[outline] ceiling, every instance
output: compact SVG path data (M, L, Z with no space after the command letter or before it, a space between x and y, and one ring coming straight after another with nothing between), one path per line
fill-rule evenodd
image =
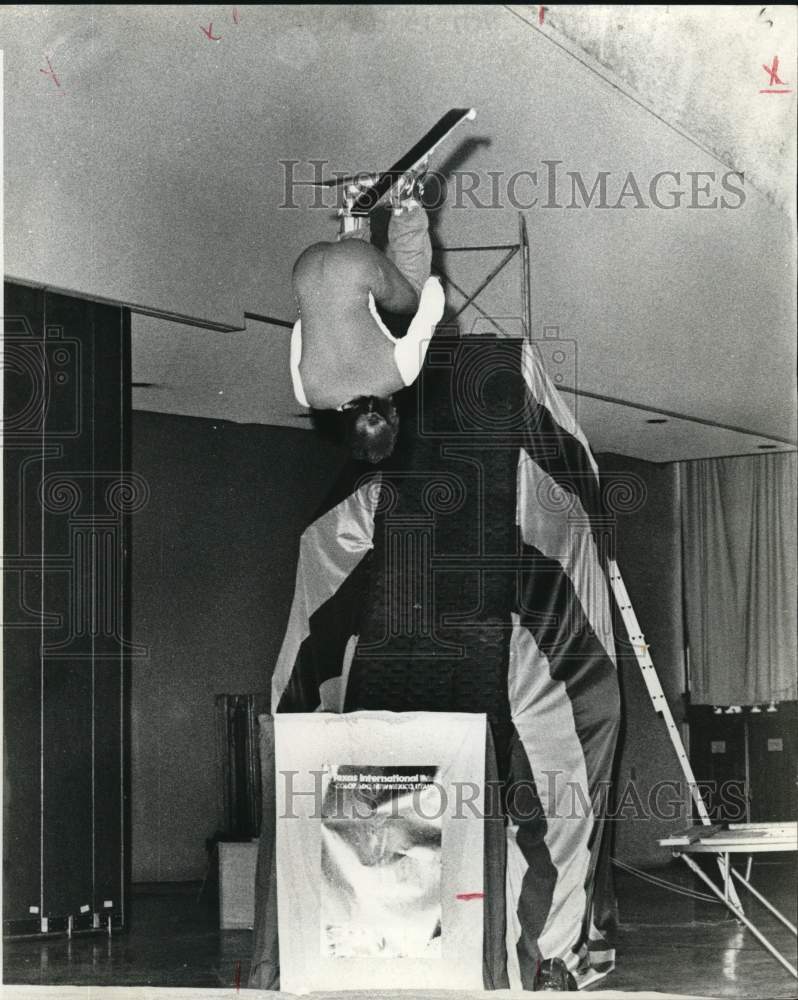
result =
M137 408L244 422L308 426L289 389L287 328L246 318L245 313L293 320L290 269L304 245L335 233L333 206L313 207L314 190L286 183L314 177L314 160L324 173L378 169L392 163L450 106L475 106L478 112L433 164L448 178L448 200L434 215L434 240L445 247L516 242L520 201L529 228L533 335L556 331L566 345L569 397L596 449L658 461L795 449L795 297L794 183L796 14L793 8L568 6L540 8L467 5L64 6L5 7L0 12L5 63L5 274L21 279L134 306L134 404ZM516 256L476 301L509 332L520 330L521 272ZM493 252L441 254L437 265L461 288L472 291L502 257ZM570 173L579 173L588 192L603 171L611 206L571 207ZM685 192L677 208L657 208L649 191L653 177L668 170L658 189L665 205L675 187ZM787 93L760 95L776 54ZM546 161L557 161L557 207L548 207ZM459 317L465 331L485 330L484 318L471 306ZM723 187L721 178L729 171L745 172L740 195ZM463 300L450 282L447 295L453 312ZM723 196L728 207L697 208Z

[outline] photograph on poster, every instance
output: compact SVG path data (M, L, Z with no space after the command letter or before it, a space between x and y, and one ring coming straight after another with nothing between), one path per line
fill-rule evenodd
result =
M441 925L441 854L442 814L434 802L439 796L435 781L437 768L344 765L331 767L330 781L322 808L321 875L322 955L328 957L440 957Z

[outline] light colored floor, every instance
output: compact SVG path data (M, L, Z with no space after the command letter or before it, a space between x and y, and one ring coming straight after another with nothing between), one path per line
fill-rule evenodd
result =
M111 939L101 936L4 941L3 982L25 986L5 985L2 996L24 1000L45 997L49 1000L167 1000L201 1000L205 997L235 998L239 1000L270 1000L287 996L245 990L250 964L251 932L218 930L216 908L211 900L197 902L197 886L174 886L132 895L130 931ZM621 922L617 938L617 970L588 992L597 999L626 996L689 996L773 1000L798 996L798 984L719 903L688 898L619 873L616 878ZM756 862L753 880L780 909L795 920L796 865ZM385 1000L465 1000L486 995L445 992L313 994L314 998L374 997ZM760 924L784 952L795 955L795 939L768 914ZM693 887L694 878L684 865L675 862L657 874L684 887ZM495 992L497 1000L530 994Z
M295 995L278 992L253 991L237 992L233 989L207 989L198 994L197 989L177 988L117 987L96 987L88 992L86 987L9 986L2 988L2 995L10 1000L107 1000L191 1000L260 1000L294 1000ZM367 995L370 1000L408 1000L412 995L412 1000L484 1000L486 993L467 993L447 991L431 991L412 994L377 991L366 993L347 992L307 994L314 1000L363 1000ZM602 990L590 995L600 1000L674 1000L675 994L645 991L631 993L627 991ZM490 995L498 1000L528 1000L529 992L495 991ZM711 998L691 997L679 994L678 1000L711 1000ZM552 998L555 993L546 993Z

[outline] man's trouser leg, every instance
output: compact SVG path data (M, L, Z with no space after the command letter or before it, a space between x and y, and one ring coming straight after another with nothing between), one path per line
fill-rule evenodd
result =
M431 272L432 250L429 234L429 222L426 210L415 202L411 208L403 207L398 215L392 212L388 228L388 245L386 249L386 255L420 295L422 289Z

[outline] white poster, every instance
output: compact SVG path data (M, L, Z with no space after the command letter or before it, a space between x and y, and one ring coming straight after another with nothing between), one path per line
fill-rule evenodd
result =
M281 987L286 992L333 989L345 981L349 989L422 988L482 989L483 936L483 847L485 716L477 714L358 712L345 715L288 713L275 716L277 827L277 868Z

